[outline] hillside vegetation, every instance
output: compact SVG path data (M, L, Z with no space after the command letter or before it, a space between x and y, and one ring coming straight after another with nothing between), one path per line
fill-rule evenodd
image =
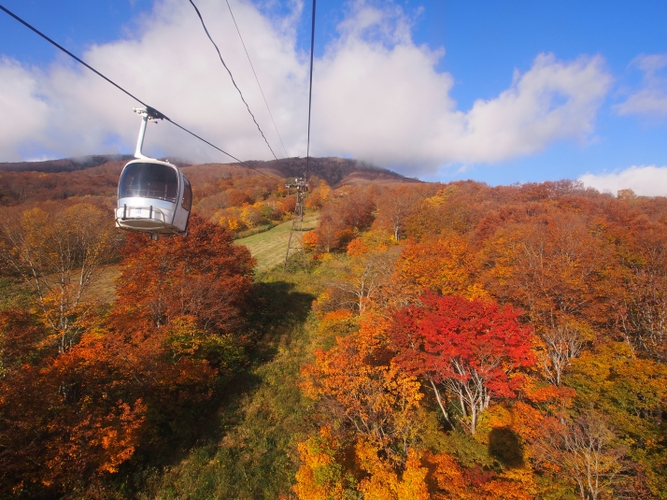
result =
M1 202L0 401L0 496L17 498L466 499L556 499L667 498L667 250L667 199L601 194L570 181L493 188L477 182L435 183L404 182L391 174L344 170L351 162L326 158L329 171L312 171L303 238L307 267L298 258L282 271L295 197L275 175L291 176L304 165L289 159L258 172L210 166L185 167L197 197L188 237L149 238L116 231L110 219L112 163L69 173L2 172L16 182ZM66 197L55 197L64 176L86 176L90 194L72 190Z

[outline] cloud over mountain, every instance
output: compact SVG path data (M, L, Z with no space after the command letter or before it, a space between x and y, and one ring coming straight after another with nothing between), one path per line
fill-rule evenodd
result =
M585 140L593 134L597 112L613 81L601 56L585 56L562 62L553 54L537 54L530 69L522 73L515 69L512 84L493 99L477 100L469 110L460 110L451 95L456 76L436 69L445 51L416 44L411 37L412 20L397 6L355 1L314 67L312 156L350 156L411 175L432 174L445 165L456 163L491 163L537 153L559 140ZM128 36L112 43L90 47L83 56L88 63L166 115L242 159L268 159L272 158L188 2L163 0L156 3L151 14L135 21L128 29ZM60 57L47 69L36 69L6 58L0 60L0 114L11 118L1 125L0 154L7 160L133 151L139 120L130 110L137 104L92 73ZM281 147L226 5L212 0L199 0L198 5L213 37L278 156L305 156L309 56L297 47L296 24L301 12L301 2L294 2L286 14L268 15L248 1L232 1L232 7L286 149ZM166 123L149 127L145 148L149 154L186 158L196 161L228 161L221 154Z

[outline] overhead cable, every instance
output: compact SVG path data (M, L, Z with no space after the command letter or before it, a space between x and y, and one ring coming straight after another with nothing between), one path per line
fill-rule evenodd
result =
M305 179L307 183L309 170L310 148L311 126L312 93L314 53L315 28L316 0L313 0L312 7L312 22L311 35L310 58L309 92L308 111L307 140L306 170Z
M223 66L227 71L231 79L232 83L238 92L245 106L266 144L270 150L274 158L277 159L277 158L266 137L249 106L235 80L230 69L226 64L217 45L211 36L207 28L203 18L199 10L193 0L189 0L196 12L201 22L203 28L207 36L213 45Z
M0 4L0 10L2 10L19 22L40 36L90 70L117 88L136 101L145 106L149 107L148 105L138 98L98 71L88 64L66 49L40 31Z
M156 117L166 120L185 132L198 139L246 167L259 173L269 178L273 177L277 179L277 176L270 176L256 168L251 166L214 144L176 122L165 115L155 108L149 105L97 70L66 49L62 46L9 10L0 4L0 9L19 22L69 56L81 64L131 98L142 105L149 111L153 113Z
M267 109L270 116L286 157L288 156L288 154L269 106L268 102L264 93L257 74L252 63L250 56L245 44L238 25L231 7L229 0L227 0L227 4L233 21L242 44L247 57L249 63L254 75L256 80Z

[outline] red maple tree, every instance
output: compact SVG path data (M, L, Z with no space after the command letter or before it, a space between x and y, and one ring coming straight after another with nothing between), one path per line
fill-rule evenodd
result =
M459 296L438 296L429 294L422 297L421 304L407 307L397 311L394 315L391 336L393 346L397 353L396 360L411 373L424 377L435 392L439 404L445 418L452 423L445 398L447 394L457 401L461 415L460 420L471 433L475 433L479 415L487 408L493 398L514 398L522 378L511 376L520 369L534 365L535 359L531 346L534 333L532 328L521 324L518 312L509 306L504 307L477 299L469 300Z

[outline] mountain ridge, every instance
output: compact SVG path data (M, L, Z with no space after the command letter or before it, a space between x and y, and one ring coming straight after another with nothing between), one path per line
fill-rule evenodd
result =
M196 172L203 170L212 170L220 168L230 172L239 169L254 170L264 174L287 178L303 177L306 172L308 177L316 176L336 188L348 185L416 183L423 181L406 177L391 170L353 159L333 157L312 157L308 159L299 157L294 157L266 161L252 160L241 163L192 163L182 160L171 160L171 162L186 172L191 171L196 178ZM0 163L0 172L37 172L51 174L82 171L112 165L117 169L121 163L132 160L132 155L95 155L34 162L10 162Z
M130 155L110 154L105 155L90 155L52 160L13 162L0 162L0 171L11 172L34 172L53 173L77 171L95 167L115 161L128 161L134 157Z

